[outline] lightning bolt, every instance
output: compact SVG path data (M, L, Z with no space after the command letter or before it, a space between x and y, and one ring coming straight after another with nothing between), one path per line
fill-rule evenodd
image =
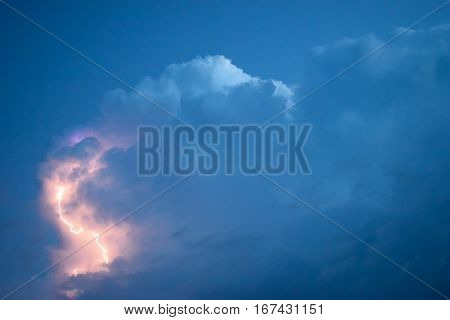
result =
M64 195L64 189L63 187L59 188L57 195L58 203L59 218L60 216L61 221L69 227L71 232L77 235L79 235L84 229L80 226L78 230L75 230L74 226L68 220L64 218L62 211L62 205L61 205Z
M76 235L78 235L85 230L81 226L76 230L74 226L74 225L67 220L64 216L62 210L62 202L64 197L64 193L65 191L63 187L60 187L57 192L58 206L58 208L59 216L62 222L69 227L70 231ZM95 239L96 237L96 244L100 249L102 253L103 260L105 264L109 264L109 259L107 254L107 250L100 242L100 234L99 234L94 231L92 233L94 237ZM76 268L73 271L73 276L77 276L82 269Z
M97 246L101 249L103 257L103 261L104 260L106 264L109 264L109 260L107 254L107 250L100 244L99 239L100 235L94 232L93 231L93 235L96 239L96 242Z

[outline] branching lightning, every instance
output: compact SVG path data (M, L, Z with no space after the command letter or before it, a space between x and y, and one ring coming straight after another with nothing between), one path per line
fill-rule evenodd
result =
M87 185L107 188L109 182L100 179L101 170L107 165L102 160L104 153L114 146L106 140L101 143L99 139L90 132L78 137L72 142L64 142L63 146L67 148L79 148L83 150L83 157L77 155L79 150L69 156L63 155L56 157L49 156L48 160L41 167L40 175L43 185L43 194L42 199L43 211L54 224L60 233L61 239L59 247L51 248L53 259L58 261L69 255L78 248L85 247L80 254L74 255L66 263L61 264L58 282L65 282L67 278L99 272L110 272L110 266L115 259L119 257L126 259L131 258L135 251L135 246L131 245L130 240L127 236L134 226L124 223L105 234L101 232L112 224L111 216L103 212L95 198L87 198L83 188ZM73 298L80 294L81 290L75 287L70 288L73 284L64 283L64 293L68 298Z
M60 219L63 223L69 227L71 233L77 235L81 234L85 229L81 226L76 230L73 224L67 220L64 216L62 212L62 202L64 197L65 191L64 187L59 187L57 192L58 208L59 215ZM100 248L102 255L102 259L101 261L108 265L109 264L108 251L100 242L100 235L94 231L91 232L96 240L96 245ZM76 267L73 272L73 276L77 276L82 269Z

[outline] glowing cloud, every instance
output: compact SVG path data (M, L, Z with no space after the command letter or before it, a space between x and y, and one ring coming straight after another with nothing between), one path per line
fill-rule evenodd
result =
M88 273L109 272L111 264L116 259L120 257L125 259L131 256L132 238L128 236L133 228L128 224L122 224L113 228L101 235L103 231L115 222L100 214L93 203L86 196L81 190L84 184L93 182L101 183L98 173L104 166L100 160L108 149L101 145L97 138L87 137L74 144L60 147L56 153L50 155L49 159L42 167L41 178L43 185L43 196L44 212L58 230L61 237L61 248L52 250L55 262L81 247L85 246L59 266L59 280L63 281L69 277L77 277ZM64 291L65 295L70 298L75 298L78 292L76 288L71 288Z
M43 186L42 199L43 206L42 211L58 231L60 237L58 245L51 250L55 262L82 248L58 266L57 289L62 288L65 295L70 298L76 297L84 290L74 284L83 282L82 278L95 273L109 273L116 269L119 260L127 262L127 273L143 267L138 263L129 263L137 251L136 245L140 244L139 251L141 257L154 248L151 237L168 236L163 233L172 228L171 223L160 222L163 226L154 227L151 223L132 224L131 220L114 227L103 233L105 229L114 224L129 210L140 204L151 192L152 182L136 177L135 159L136 127L143 124L162 125L179 123L131 90L118 89L106 93L102 103L100 116L58 138L46 161L42 166L39 176ZM203 58L197 58L185 63L168 66L157 79L145 78L135 86L137 91L156 100L168 110L191 123L198 123L198 115L202 115L202 120L211 123L259 123L280 110L291 101L294 94L294 90L279 81L261 79L247 74L222 56L208 56ZM146 236L138 233L142 229ZM249 104L248 97L254 102Z

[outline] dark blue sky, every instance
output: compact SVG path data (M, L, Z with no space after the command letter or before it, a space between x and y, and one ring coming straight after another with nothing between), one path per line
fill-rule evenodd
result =
M397 41L297 107L293 122L315 125L306 149L314 173L308 177L276 177L278 182L324 212L446 295L450 294L449 142L450 98L450 7L446 7ZM137 218L136 223L153 228L132 271L125 261L115 261L110 274L91 274L60 284L50 272L19 292L14 298L62 298L61 286L83 288L81 298L293 298L416 298L435 299L439 295L296 203L260 177L195 177L154 206L147 217ZM172 81L180 88L192 89L182 81L187 77L202 87L197 71L212 74L230 62L252 77L280 80L291 88L297 99L375 47L438 6L442 1L221 1L138 1L122 2L96 1L53 1L27 2L10 0L10 4L129 83L143 89L168 105L174 99L162 84ZM152 123L159 113L141 114L132 98L118 101L116 89L128 89L0 3L1 118L0 249L0 295L4 295L51 263L50 248L60 246L60 234L46 218L39 203L40 192L39 165L46 160L55 139L78 125L121 131L127 124ZM234 93L226 98L209 91L197 100L180 102L181 113L194 122L210 120L208 113L199 114L194 107L212 102L235 109L233 122L256 120L273 113L273 101L267 98L270 87L257 89L236 86ZM151 194L167 185L164 179L152 181L135 178L134 148L109 153L105 160L110 166L105 174L117 182L111 193L127 188L132 194L111 204L106 197L96 205L131 208ZM207 56L216 56L204 70L190 60L207 61ZM260 116L249 111L248 101L260 104ZM191 61L188 68L166 66ZM143 78L154 78L155 87ZM101 198L101 190L91 191Z

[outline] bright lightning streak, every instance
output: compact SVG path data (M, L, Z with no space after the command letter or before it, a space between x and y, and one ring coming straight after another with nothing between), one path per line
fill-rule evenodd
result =
M107 250L100 244L99 239L100 235L94 232L93 231L93 236L96 237L96 242L97 246L101 249L103 256L103 258L106 264L109 264L109 260L107 254Z
M84 197L84 193L76 192L87 183L94 182L99 178L98 173L106 164L100 161L104 153L113 146L106 142L101 144L99 149L89 149L89 157L80 159L76 158L64 159L49 157L48 161L44 163L41 178L43 185L43 207L61 234L61 248L51 248L55 260L59 260L74 249L86 243L90 244L79 254L73 257L61 267L61 274L57 281L63 283L67 277L74 277L99 272L109 272L110 266L117 257L130 258L135 252L134 248L125 237L133 227L124 223L110 231L107 236L103 236L101 232L96 232L104 229L112 223L108 218L103 217L94 204ZM64 292L68 298L73 298L83 292L77 288L66 287L64 282ZM85 147L82 141L87 138L99 140L93 136L78 137L72 144L64 145L71 148L76 146Z
M78 230L75 230L73 225L67 220L64 217L62 213L62 211L61 204L63 199L64 193L64 188L62 187L60 187L57 193L58 205L59 216L63 223L67 225L70 229L71 232L77 235L79 235L84 229L80 226Z
M72 224L66 219L64 217L62 213L62 208L61 206L64 195L64 188L60 187L58 190L57 194L58 204L59 216L63 223L69 226L71 232L77 235L78 235L85 230L80 226L78 230L75 230L73 224ZM109 259L107 255L107 249L103 246L100 243L100 235L95 232L93 232L93 236L96 238L96 242L97 246L101 249L104 262L109 265ZM76 277L78 275L78 271L82 270L77 268L73 270Z

